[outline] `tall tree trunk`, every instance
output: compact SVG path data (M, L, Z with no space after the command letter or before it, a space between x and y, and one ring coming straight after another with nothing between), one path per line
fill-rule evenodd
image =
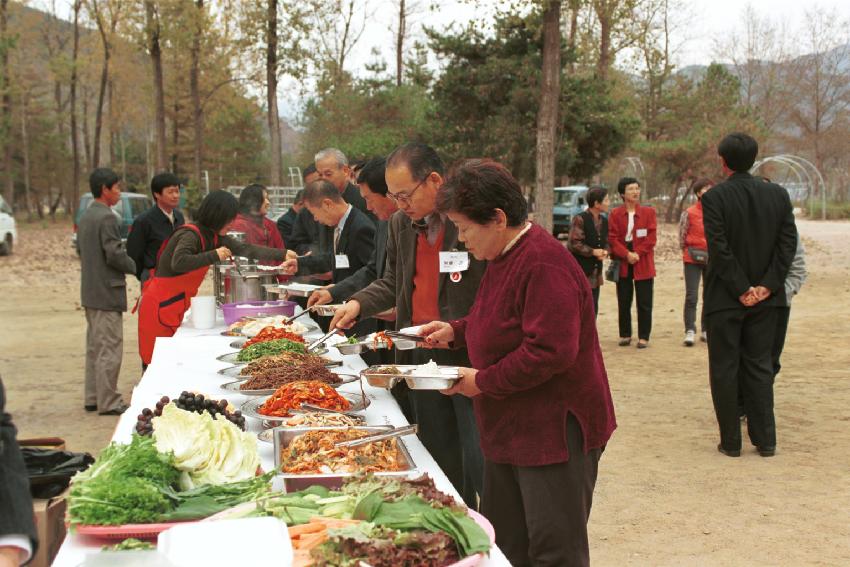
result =
M150 0L145 0L147 33L148 37L148 47L152 65L152 76L154 89L156 142L155 166L157 171L164 171L167 165L166 128L163 70L160 40L160 25L154 1Z
M107 97L109 140L108 149L109 147L109 163L112 168L117 161L117 134L116 132L117 120L114 105L114 81L111 77L108 84Z
M89 115L88 111L89 95L88 89L83 85L82 92L82 125L83 143L87 168L88 171L92 171L94 168L92 157L92 147L89 126Z
M278 66L278 41L277 20L278 0L268 0L267 21L267 63L266 67L267 83L268 123L270 137L270 184L274 186L282 186L282 163L280 125L278 110L277 86L278 82L277 74Z
M606 1L602 10L598 10L597 13L600 29L600 35L599 58L597 64L597 76L603 81L607 79L609 69L611 64L610 57L612 26L612 15Z
M569 34L567 42L568 49L570 54L569 69L571 76L575 71L575 66L578 29L578 17L581 5L581 0L569 0L570 20L570 25Z
M535 201L537 206L535 220L546 230L551 231L553 226L554 177L555 173L555 145L558 117L561 67L560 54L561 41L560 18L561 0L549 0L544 13L543 30L543 54L540 102L537 120Z
M396 82L397 86L401 86L403 77L403 59L404 41L406 33L406 4L405 0L399 0L399 4L398 27L396 41Z
M79 53L79 14L82 3L82 0L75 0L74 5L72 65L70 91L70 132L72 148L73 169L72 188L72 199L70 205L73 218L75 218L79 200L80 162L77 117L76 100L78 76L77 71L77 65Z
M178 166L179 130L179 118L181 109L180 104L180 96L177 94L174 98L174 113L172 121L172 151L170 163L170 171L176 175L178 174ZM178 83L177 93L180 92L180 86Z
M2 116L0 116L0 139L4 147L3 161L4 173L4 191L5 199L10 207L14 207L14 181L12 171L12 143L11 139L12 123L11 80L9 69L9 54L10 44L8 40L8 25L7 21L8 9L8 0L0 0L0 50L0 63L2 75L0 87L2 91Z
M198 187L201 187L203 152L203 142L204 120L203 108L201 104L200 87L199 83L200 77L200 56L201 42L204 26L204 0L196 0L195 27L191 52L190 89L193 108L194 144L194 152L193 174L194 180Z
M32 221L31 179L30 176L30 157L29 138L27 125L28 103L28 94L24 93L21 108L21 140L23 159L24 202L26 208L28 221Z
M108 82L109 76L109 67L111 52L108 36L98 6L97 0L91 0L92 10L94 14L97 27L100 34L103 50L103 63L101 73L97 105L95 116L95 126L92 155L92 166L95 168L100 166L101 142L101 137L103 121L103 110Z

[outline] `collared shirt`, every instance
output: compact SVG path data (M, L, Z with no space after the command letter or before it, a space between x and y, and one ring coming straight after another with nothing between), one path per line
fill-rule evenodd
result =
M32 549L30 540L27 536L20 534L10 534L5 536L0 536L0 547L12 547L20 549L24 552L24 561L20 564L24 564L28 562L32 556Z
M435 243L443 228L445 216L437 213L432 213L417 221L412 221L412 226L420 233L425 233L428 243L432 245Z
M167 212L161 207L159 207L160 211L166 216L172 225L173 226L175 221L174 220L174 210L172 209L171 211Z
M353 206L349 204L343 216L337 225L334 230L334 234L333 245L334 254L336 254L339 241L342 232L344 228L346 222L350 215Z
M502 251L500 255L503 255L516 245L520 238L530 230L532 226L530 222L526 222L526 226L508 243Z

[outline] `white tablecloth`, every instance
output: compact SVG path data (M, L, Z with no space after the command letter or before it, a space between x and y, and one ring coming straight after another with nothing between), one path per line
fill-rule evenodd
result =
M219 326L212 329L198 330L191 327L191 320L189 316L174 337L157 339L151 363L132 395L130 408L121 416L112 440L124 443L129 442L139 414L144 407L152 408L162 396L177 397L183 390L200 392L215 399L225 398L234 406L240 406L248 397L220 389L221 384L233 380L216 372L221 369L232 365L215 360L217 356L234 351L230 344L235 338L222 336L223 321L219 320ZM371 387L363 380L362 386L371 403L366 412L367 424L407 425L407 422L395 401L387 390ZM416 436L405 436L403 440L415 462L418 470L430 474L439 489L460 499L458 494L445 475ZM84 561L86 554L98 551L104 542L69 533L53 563L54 567L76 567ZM356 374L366 366L359 356L341 356L337 349L331 347L325 356L344 361L344 366L336 372ZM274 466L273 446L269 443L258 442L259 453L264 470L272 470ZM499 549L494 547L490 555L481 565L489 567L510 564ZM246 418L248 431L261 432L260 420ZM360 383L356 382L340 387L340 391L360 392ZM318 337L315 330L307 335Z

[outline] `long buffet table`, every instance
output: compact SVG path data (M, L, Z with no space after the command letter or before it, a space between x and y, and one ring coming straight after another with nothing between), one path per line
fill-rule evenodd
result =
M234 350L230 345L234 338L220 335L225 328L223 321L219 319L216 328L203 330L193 329L188 319L174 337L157 339L152 362L133 392L129 409L121 416L112 439L123 444L129 442L139 413L146 407L152 407L164 395L174 399L184 390L201 392L216 399L225 398L238 408L249 397L220 389L221 384L232 380L216 372L230 365L216 360L218 356ZM371 387L363 380L362 387L371 402L366 411L367 424L387 424L402 426L408 423L388 390ZM77 567L85 561L87 555L98 552L105 542L69 533L53 563L57 567ZM459 496L445 475L416 436L402 438L419 471L430 474L438 488L460 500ZM344 361L343 367L336 372L357 374L367 366L359 356L342 356L336 348L330 348L327 357ZM265 471L274 469L273 444L258 441L259 454ZM501 551L494 546L489 557L479 564L487 567L511 565ZM261 430L260 421L249 417L246 421L247 429L258 434ZM360 392L361 383L355 382L340 387L340 391ZM321 336L314 322L304 321L313 327L305 338Z

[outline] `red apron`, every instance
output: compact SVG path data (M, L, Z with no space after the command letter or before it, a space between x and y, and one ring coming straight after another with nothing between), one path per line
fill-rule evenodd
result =
M144 283L139 308L138 339L140 355L144 364L150 364L156 337L172 337L181 324L186 310L190 307L191 298L195 296L209 269L209 265L177 276L169 277L158 277L153 269L149 279ZM180 227L197 233L201 241L202 250L206 250L206 242L199 229L195 225L187 224ZM170 239L162 244L157 257L157 264L161 254ZM212 243L217 247L217 236Z

